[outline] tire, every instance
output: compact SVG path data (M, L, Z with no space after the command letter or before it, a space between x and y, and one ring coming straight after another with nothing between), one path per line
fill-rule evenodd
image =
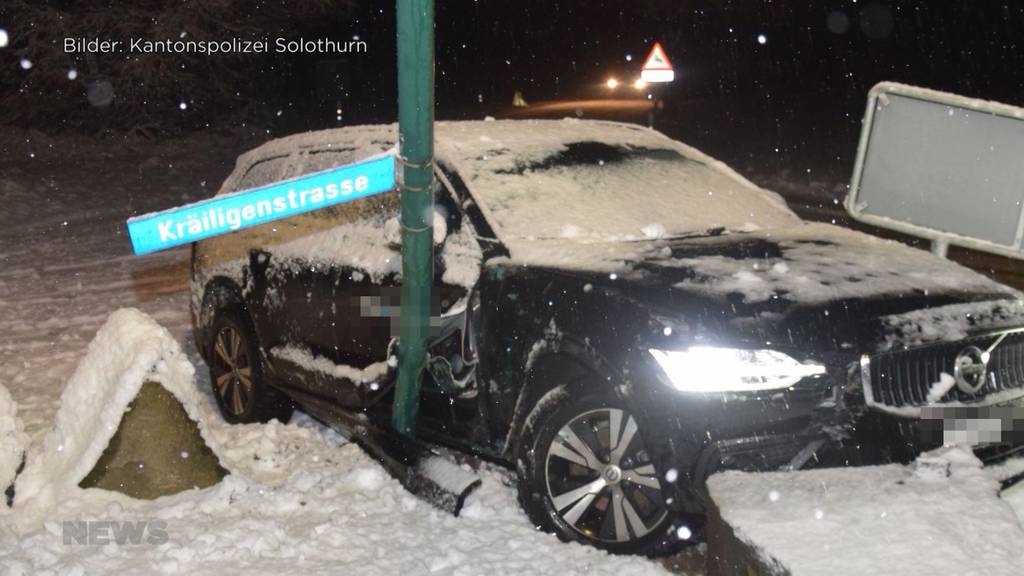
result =
M292 403L280 392L269 385L266 380L259 346L251 320L242 305L234 305L223 309L217 313L212 328L208 352L211 387L219 409L225 420L231 423L243 423L266 422L275 418L282 422L289 420L293 410Z
M672 515L666 507L659 480L639 430L639 422L622 403L608 395L574 395L564 386L553 390L540 399L527 419L524 427L517 459L520 504L536 526L565 540L582 542L614 553L627 554L654 554L661 546L672 523ZM618 443L612 440L610 432L614 424L618 429Z

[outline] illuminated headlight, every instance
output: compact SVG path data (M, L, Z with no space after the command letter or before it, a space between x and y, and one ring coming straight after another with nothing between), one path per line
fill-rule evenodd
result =
M788 388L806 377L825 374L825 366L813 363L802 363L784 353L772 350L753 350L707 347L692 347L686 350L675 351L649 350L675 388L681 391L694 392L758 391Z

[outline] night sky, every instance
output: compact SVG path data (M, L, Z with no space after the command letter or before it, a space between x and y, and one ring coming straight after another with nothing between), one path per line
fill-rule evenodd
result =
M491 99L510 100L512 91L519 88L531 100L584 96L613 72L635 71L652 43L661 41L679 74L671 92L687 96L778 98L812 96L860 110L866 90L879 80L895 80L1020 104L1024 85L1024 2L931 0L911 2L820 1L806 2L664 0L608 1L522 1L451 0L437 2L438 101L441 113ZM393 9L363 5L353 26L373 41L374 62L380 66L379 87L390 88L388 63L393 62Z
M661 41L676 69L677 80L654 94L665 103L658 128L733 161L768 150L812 150L827 158L847 158L855 140L868 88L880 80L895 80L1013 104L1024 104L1024 2L1017 0L889 0L828 0L796 2L761 0L518 0L437 0L437 118L478 118L507 110L517 89L530 101L607 98L604 80L613 75L630 83L653 41ZM194 128L234 119L240 110L253 115L275 135L336 125L335 104L345 110L343 124L394 121L396 117L394 3L356 0L354 7L265 30L267 35L367 40L369 53L336 57L317 55L238 59L247 79L226 104L196 97L212 74L193 64L187 83L172 97L146 100L151 121ZM40 71L17 69L20 57L50 48L18 44L18 30L12 28L12 45L0 53L0 106L4 90ZM81 101L79 124L93 131L106 118L117 119L116 105L102 112L88 108L82 87L69 84L66 95ZM61 9L88 6L102 14L102 3L59 1L34 6ZM65 116L54 115L31 127L49 131L66 129ZM252 13L233 9L238 20L217 23L227 37ZM330 77L342 79L341 96L324 92ZM55 92L47 88L31 101L45 106ZM131 95L113 79L122 104ZM109 10L110 23L125 16L118 10ZM168 67L178 65L173 56L161 56ZM5 9L0 5L0 27L7 26ZM178 111L179 100L188 102L187 114ZM186 0L179 10L196 9ZM254 6L285 6L258 1ZM105 34L101 23L92 34Z
M521 90L528 101L607 96L603 83L609 76L633 79L653 41L661 41L676 70L676 82L658 92L667 105L660 129L734 163L771 151L787 162L837 163L837 170L848 174L868 89L881 80L893 80L1024 106L1024 2L929 0L887 2L858 0L799 2L746 0L523 1L451 0L437 2L437 98L439 118L477 118L509 106L514 90ZM362 5L352 26L372 40L372 54L360 63L365 84L379 97L362 100L357 108L370 121L390 121L395 115L393 13L391 7Z

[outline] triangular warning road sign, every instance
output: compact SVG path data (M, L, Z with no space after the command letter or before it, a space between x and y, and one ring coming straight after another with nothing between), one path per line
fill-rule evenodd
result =
M660 43L656 42L652 48L643 65L641 70L672 70L672 66Z
M674 72L671 64L667 56L660 43L656 42L652 48L643 65L641 71L641 80L648 83L657 83L672 82L674 79Z

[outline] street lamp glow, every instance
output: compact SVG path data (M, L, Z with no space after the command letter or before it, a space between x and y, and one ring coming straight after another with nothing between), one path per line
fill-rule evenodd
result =
M619 84L618 80L614 78L609 78L606 83L606 85L608 88L613 90L617 88Z
M634 82L633 87L638 90L642 90L646 88L647 86L647 82L646 82L642 79L638 79Z

